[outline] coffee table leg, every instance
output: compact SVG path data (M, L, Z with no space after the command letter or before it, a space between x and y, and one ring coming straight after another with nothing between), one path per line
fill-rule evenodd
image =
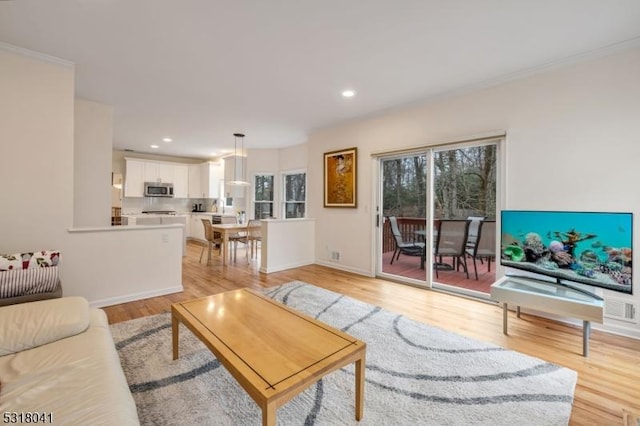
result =
M262 408L262 422L263 426L276 426L276 404L272 402L270 403L266 403Z
M174 315L176 314L172 314L172 333L173 355L173 360L177 360L179 356L179 333L178 335L179 327L179 323L178 318Z
M365 373L365 359L363 353L363 357L355 362L355 372L356 386L355 395L356 393L355 410L356 410L355 417L357 421L361 420L363 416L364 402L364 395Z

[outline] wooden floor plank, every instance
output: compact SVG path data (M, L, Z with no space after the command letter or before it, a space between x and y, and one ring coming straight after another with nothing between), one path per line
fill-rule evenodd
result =
M223 267L216 253L210 266L198 262L201 246L189 242L183 262L183 292L104 308L111 323L169 311L171 303L244 287L263 288L298 280L341 293L404 315L415 320L531 355L572 369L579 372L570 425L622 425L623 409L640 413L640 341L594 330L591 337L591 349L589 358L582 357L582 327L524 314L519 318L509 312L509 336L502 334L502 309L497 305L354 274L316 265L307 266L270 274L260 274L255 260L248 265L243 250L238 251L238 263Z

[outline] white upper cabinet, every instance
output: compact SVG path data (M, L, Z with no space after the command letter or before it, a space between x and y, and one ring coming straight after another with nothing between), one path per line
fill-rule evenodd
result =
M174 196L176 198L188 198L189 196L188 190L189 186L189 167L186 165L174 165L173 168L173 174Z
M200 179L201 173L201 164L190 164L188 167L188 198L203 198L202 195Z
M140 160L126 159L126 164L124 188L124 197L140 197L144 196L144 178L145 162Z
M202 191L205 195L205 198L219 198L223 195L219 191L220 186L219 182L224 179L224 166L222 162L208 162L203 164L202 163L201 174L201 187Z
M144 176L145 182L166 183L174 183L174 172L176 165L172 163L155 162L149 161L145 161L145 167Z
M196 165L190 165L188 173L189 175L189 198L220 198L220 182L224 177L224 166L222 162L208 162Z
M124 188L124 197L144 197L144 182L167 183L172 183L174 187L174 197L179 198L186 198L191 197L189 190L189 166L187 165L166 162L152 161L140 159L125 158L126 166L126 170Z

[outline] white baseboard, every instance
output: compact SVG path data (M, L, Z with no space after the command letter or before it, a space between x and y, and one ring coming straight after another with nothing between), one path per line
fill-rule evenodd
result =
M311 260L309 261L302 261L293 263L277 265L277 266L268 267L260 266L260 273L271 273L291 269L308 265L315 263Z
M122 296L97 300L89 302L89 305L94 308L98 308L145 299L184 291L183 285L161 289Z
M316 260L315 263L316 264L347 272L349 272L369 277L373 277L376 275L371 273L370 271L357 268L352 268L333 262L329 262L321 260Z

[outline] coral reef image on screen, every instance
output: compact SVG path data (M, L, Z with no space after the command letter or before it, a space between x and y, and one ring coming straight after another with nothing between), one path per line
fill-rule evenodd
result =
M632 255L633 217L631 213L529 211L528 211L504 210L501 214L501 263L505 266L516 268L556 278L632 294Z

